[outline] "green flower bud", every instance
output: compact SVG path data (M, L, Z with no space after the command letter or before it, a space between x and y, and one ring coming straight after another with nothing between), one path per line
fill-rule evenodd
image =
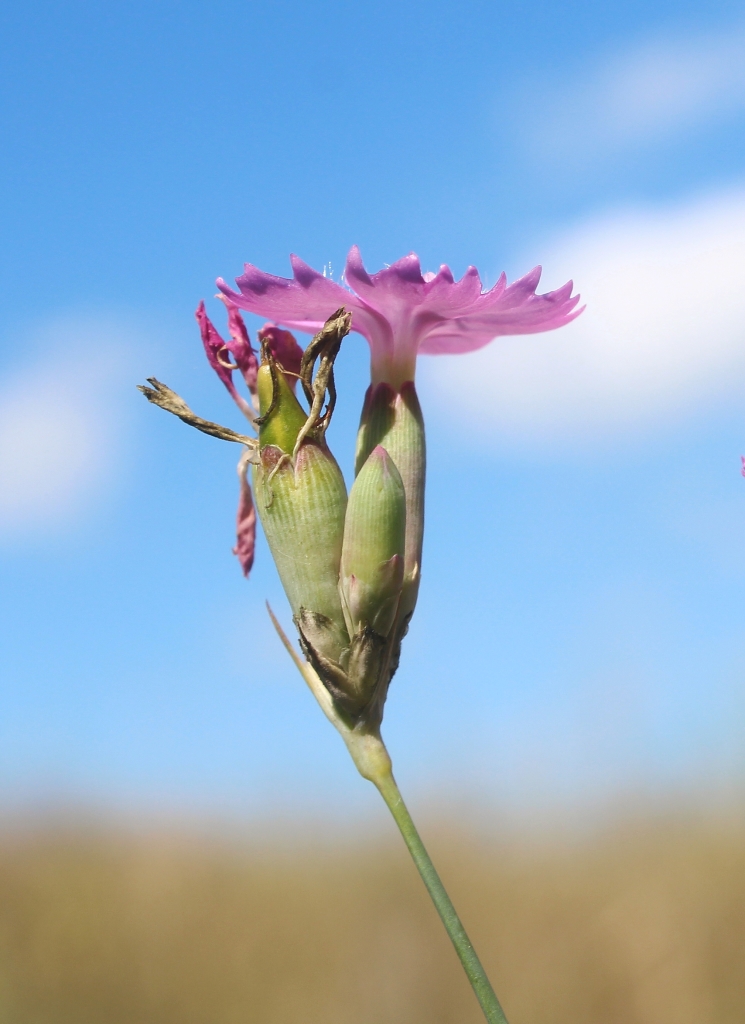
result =
M257 389L260 411L259 443L261 448L271 444L287 454L292 454L296 440L308 417L292 391L283 372L279 371L276 365L267 362L259 367L257 373Z
M396 617L403 581L406 526L406 498L403 482L394 462L383 447L377 446L370 455L358 475L351 490L346 517L341 562L340 587L344 614L351 639L362 629L369 628L383 637L387 637Z
M351 491L345 523L339 588L349 639L348 649L342 652L334 678L326 682L338 703L356 723L363 720L375 726L379 724L391 675L390 666L396 647L396 623L404 576L406 497L400 474L384 448L376 447L359 473Z
M374 705L380 718L388 686L398 667L402 643L416 604L420 580L424 521L424 497L426 458L424 424L420 406L413 381L407 381L398 389L385 382L371 385L365 397L357 440L356 473L361 476L371 452L379 445L385 449L398 470L405 492L405 540L403 580L394 623L388 638L384 669L377 685Z
M398 618L403 635L416 604L420 579L424 522L424 499L426 459L424 423L414 383L408 380L398 391L386 383L370 386L365 399L357 441L356 473L360 473L375 446L382 445L398 469L406 494L406 539L404 561L404 581Z

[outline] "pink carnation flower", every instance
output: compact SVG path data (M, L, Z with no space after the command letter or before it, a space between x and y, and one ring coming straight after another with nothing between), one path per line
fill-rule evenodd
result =
M299 330L315 334L335 309L343 305L353 313L353 329L365 336L371 346L372 384L386 382L397 389L407 380L413 380L417 354L465 353L483 347L497 336L536 333L560 327L579 315L578 296L572 296L572 281L552 292L535 294L542 268L537 267L509 286L503 273L492 288L484 292L477 269L470 267L458 282L444 264L437 273L422 274L418 257L412 253L371 276L364 268L358 246L351 247L344 272L345 287L324 276L292 254L293 278L276 277L248 264L237 281L238 291L231 289L221 278L216 282L221 291L239 307Z

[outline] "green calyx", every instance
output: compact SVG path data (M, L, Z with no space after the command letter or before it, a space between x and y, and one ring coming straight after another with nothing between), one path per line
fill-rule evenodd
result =
M345 484L340 469L325 444L305 441L294 459L275 445L264 445L253 475L257 507L268 543L295 619L310 617L318 626L316 640L327 656L337 659L348 642L344 618L338 592L338 581L347 498Z

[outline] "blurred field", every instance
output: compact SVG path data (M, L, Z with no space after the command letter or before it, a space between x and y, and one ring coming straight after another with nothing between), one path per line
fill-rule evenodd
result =
M482 1018L403 848L389 838L378 842L256 844L189 833L46 827L8 827L0 835L0 1021L7 1024L468 1024ZM443 824L424 830L455 901L514 1024L741 1024L745 1019L745 829L732 820L694 818L660 821L648 816L581 840L497 844L472 835L456 841Z

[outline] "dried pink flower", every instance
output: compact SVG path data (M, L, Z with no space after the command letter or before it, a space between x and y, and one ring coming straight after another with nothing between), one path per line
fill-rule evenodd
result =
M245 325L239 310L229 299L225 299L228 315L229 330L231 338L228 342L223 339L207 316L204 303L200 301L195 314L200 330L205 351L210 364L235 401L250 421L254 422L255 410L239 393L232 380L234 370L239 370L247 386L253 403L256 397L256 377L258 369L258 359L251 345Z
M252 424L256 425L258 408L257 387L258 359L238 306L227 297L220 296L227 306L230 340L223 339L206 314L204 302L200 302L195 313L208 361L236 403ZM240 487L236 527L236 545L233 550L241 565L244 576L248 577L254 561L256 537L256 512L248 476L249 468L248 452L244 452L238 464ZM303 352L292 333L267 323L257 334L286 373L288 382L294 391ZM233 381L233 372L240 371L251 397L250 403L238 392Z

